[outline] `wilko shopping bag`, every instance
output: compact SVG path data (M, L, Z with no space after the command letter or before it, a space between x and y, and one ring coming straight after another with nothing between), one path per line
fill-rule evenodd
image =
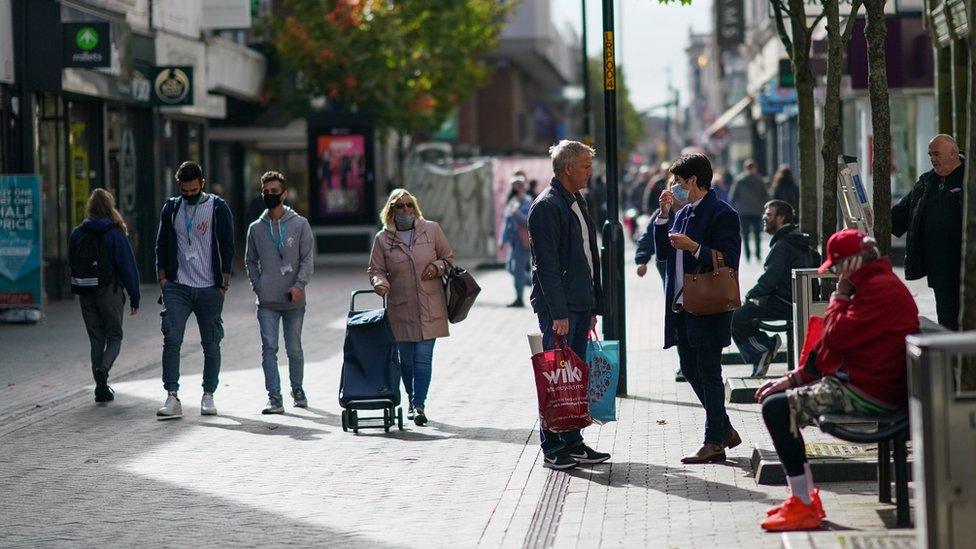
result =
M585 362L569 348L565 340L557 342L557 348L533 355L532 360L536 384L540 419L543 429L555 432L565 432L585 428L591 424L587 394L588 382L588 368Z
M602 424L616 420L615 406L616 402L616 394L619 376L619 341L600 341L595 331L591 331L590 338L587 347L585 360L589 368L588 397L590 415L595 423Z

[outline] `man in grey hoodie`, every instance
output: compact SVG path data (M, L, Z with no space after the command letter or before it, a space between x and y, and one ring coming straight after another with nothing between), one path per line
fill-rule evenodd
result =
M270 170L261 177L262 197L267 209L248 229L245 262L252 289L257 296L257 315L262 343L262 364L269 400L262 414L280 414L284 412L277 358L279 335L279 326L283 326L285 347L289 362L289 374L294 405L303 408L307 407L307 397L302 387L304 364L301 336L306 304L305 288L313 271L313 237L308 221L284 204L288 194L283 174Z

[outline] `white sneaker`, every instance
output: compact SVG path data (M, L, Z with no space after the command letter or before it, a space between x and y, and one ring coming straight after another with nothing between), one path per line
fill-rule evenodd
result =
M213 394L204 394L201 401L201 415L209 415L213 416L217 415L217 410L214 404Z
M169 394L163 406L157 410L156 414L157 418L162 420L167 419L173 419L180 418L183 416L181 403L177 396Z

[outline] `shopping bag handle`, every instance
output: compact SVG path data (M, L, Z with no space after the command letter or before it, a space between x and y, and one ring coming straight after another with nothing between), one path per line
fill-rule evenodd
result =
M589 340L594 343L598 350L603 351L602 345L602 341L600 339L599 335L595 329L591 329L589 332Z

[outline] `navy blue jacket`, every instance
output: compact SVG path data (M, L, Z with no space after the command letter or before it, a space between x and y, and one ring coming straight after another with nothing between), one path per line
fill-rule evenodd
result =
M714 190L710 189L694 211L689 203L674 216L673 226L677 229L684 228L684 234L701 245L697 260L691 252L681 252L684 274L692 274L702 266L706 272L713 269L711 254L712 248L722 253L728 266L737 269L741 250L740 223L738 213L730 206L717 198ZM731 342L731 327L732 311L718 314L700 316L686 313L686 327L688 340L692 346L728 346ZM656 246L660 258L666 254L667 266L665 288L666 297L665 318L665 349L676 345L678 340L675 325L677 314L671 310L674 301L677 250L670 244L668 224L654 226Z
M568 318L570 312L588 312L595 315L603 314L603 295L601 281L601 263L594 224L588 214L585 201L578 193L570 194L557 179L553 178L549 186L540 193L530 208L528 220L532 258L533 286L530 300L536 313L546 312L554 319ZM584 253L581 226L571 206L574 201L578 204L587 225L593 266L593 275L589 271Z
M130 298L130 307L138 309L140 304L140 293L138 269L131 246L126 235L118 225L110 218L89 218L84 220L80 226L73 229L69 237L69 249L74 250L81 237L83 228L102 234L105 241L107 252L113 263L112 267L117 282L124 287Z
M232 214L225 201L217 195L208 193L208 197L214 201L212 224L212 264L214 276L214 286L223 286L223 274L231 274L234 255L234 228ZM178 257L178 243L174 220L184 202L180 196L168 198L162 209L156 240L156 269L165 271L165 279L176 282L179 264Z

